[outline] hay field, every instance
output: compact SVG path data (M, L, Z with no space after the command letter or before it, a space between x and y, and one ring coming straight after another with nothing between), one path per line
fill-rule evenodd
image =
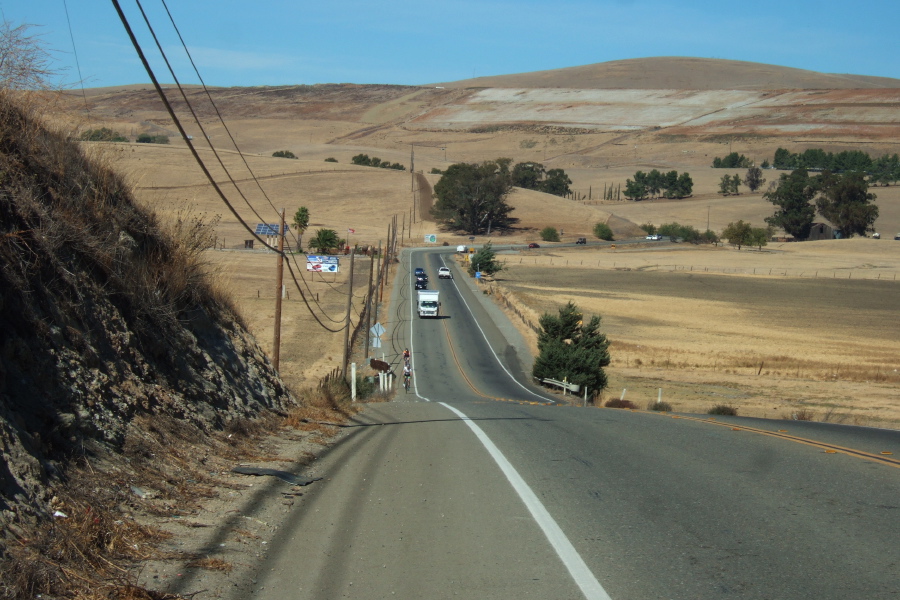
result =
M551 249L523 256L505 255L506 267L496 279L496 291L518 305L534 324L539 314L553 312L571 299L587 314L600 314L611 345L610 388L605 397L617 396L627 387L626 397L641 405L656 400L659 387L677 411L702 412L719 402L737 406L741 415L781 418L806 410L820 419L900 428L900 324L896 317L900 297L900 243L859 239L832 243L784 244L766 251L642 245L625 249Z

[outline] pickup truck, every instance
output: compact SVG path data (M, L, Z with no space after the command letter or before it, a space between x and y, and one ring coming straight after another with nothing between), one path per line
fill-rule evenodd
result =
M452 279L452 275L450 269L447 267L440 267L438 271L438 275L439 279Z

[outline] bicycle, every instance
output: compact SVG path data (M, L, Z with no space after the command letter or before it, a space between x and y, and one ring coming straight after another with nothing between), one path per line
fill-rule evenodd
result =
M409 391L410 383L410 374L406 373L404 375L404 383L403 383L406 393L410 392Z

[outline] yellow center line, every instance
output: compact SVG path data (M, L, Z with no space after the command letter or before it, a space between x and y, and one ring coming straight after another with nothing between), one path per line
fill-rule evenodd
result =
M823 449L827 453L840 453L850 456L883 464L900 469L900 460L889 458L885 455L878 455L855 449L800 437L781 432L775 432L742 425L717 421L710 418L702 418L672 415L674 418L727 427L733 430L739 430L778 438Z
M459 371L472 391L477 395L484 398L497 401L516 401L513 400L486 395L477 389L467 375L461 364L452 342L448 326L446 320L444 320L443 324L450 351L454 361Z

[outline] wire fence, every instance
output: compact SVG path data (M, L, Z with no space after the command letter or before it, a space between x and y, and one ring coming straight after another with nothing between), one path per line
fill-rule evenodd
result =
M581 259L572 259L556 257L519 257L517 261L515 258L504 258L505 263L511 265L534 265L541 266L599 268L606 270L614 270L648 272L681 272L776 277L834 279L898 281L898 271L881 270L877 268L796 269L792 268L761 266L706 266L656 263L652 264L640 264L605 260Z

